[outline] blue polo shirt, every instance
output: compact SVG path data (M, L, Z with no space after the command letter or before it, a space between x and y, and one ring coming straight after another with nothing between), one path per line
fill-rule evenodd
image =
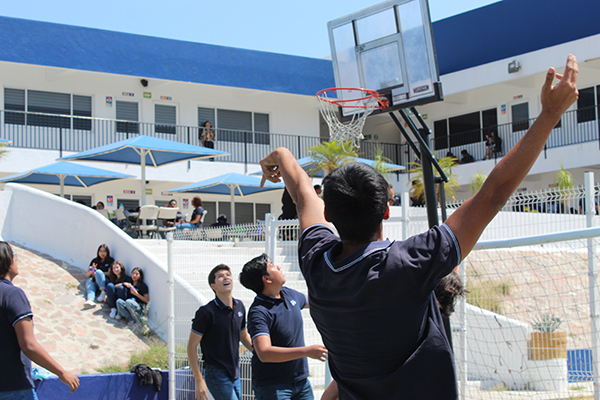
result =
M246 322L245 317L245 308L242 302L233 298L233 308L226 305L215 296L215 299L198 309L192 322L192 331L199 335L203 335L200 343L203 359L206 364L217 368L226 372L232 380L236 380L240 376L239 361L239 354L240 332L245 329Z
M340 399L457 399L457 391L453 355L445 333L441 316L433 291L443 277L451 272L461 259L458 243L450 227L444 224L412 237L403 242L377 241L366 244L341 261L333 261L342 249L341 241L326 225L313 225L302 233L299 244L300 265L308 287L311 315L329 352L329 366L339 388Z
M283 286L280 291L281 299L274 298L262 295L257 295L249 310L248 319L248 330L252 340L258 336L265 335L270 336L272 346L283 347L305 347L301 309L307 305L307 300L305 295L295 290ZM299 359L281 363L262 363L254 350L252 361L252 380L255 387L269 386L275 384L291 384L308 378L308 363L306 357Z
M31 377L31 362L21 351L18 342L14 327L16 323L24 318L33 316L29 302L23 290L14 286L7 278L0 280L0 360L0 392L23 390L30 389L34 387Z

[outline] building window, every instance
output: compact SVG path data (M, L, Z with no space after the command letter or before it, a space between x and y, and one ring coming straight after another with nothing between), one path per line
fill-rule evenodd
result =
M480 112L475 112L450 118L449 120L450 142L450 147L454 147L461 146L472 143L481 142L480 116Z
M24 125L58 128L71 128L71 115L90 117L92 116L91 104L91 97L75 95L64 93L49 92L33 90L25 90L4 88L5 105L4 103L5 110L21 111L22 112L7 113L5 123L9 124ZM91 130L91 119L73 118L73 129L86 130Z
M522 103L520 104L512 105L511 110L512 108L512 128L513 132L523 131L529 129L529 118L528 103Z
M4 106L5 110L9 110L20 111L15 113L7 112L5 114L5 123L8 124L21 125L25 125L25 90L22 90L6 88L4 90L4 100L5 102Z
M92 104L90 96L85 96L73 95L73 116L92 117ZM90 118L73 118L73 129L85 130L90 131L92 122Z
M155 129L156 133L176 134L176 107L174 106L155 104Z
M448 138L447 119L443 119L445 120L434 121L434 149L437 150L444 149L448 148Z
M139 125L138 102L116 101L116 119L121 121L116 123L116 129L118 133L130 133L139 134ZM122 121L133 121L131 122L120 122Z
M254 142L257 144L261 144L270 145L270 138L269 131L270 133L269 124L269 115L260 113L254 113Z
M594 87L579 90L579 96L577 102L577 122L580 123L596 120L595 98Z

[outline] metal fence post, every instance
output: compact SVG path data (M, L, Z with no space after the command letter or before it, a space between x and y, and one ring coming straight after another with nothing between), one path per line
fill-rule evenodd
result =
M460 344L462 351L458 363L460 367L461 378L460 383L460 400L466 400L467 380L467 319L466 310L467 300L466 295L461 297L459 305L461 311ZM461 280L465 288L467 284L466 264L462 261L459 268L459 272Z
M410 198L408 192L403 192L402 195L401 206L402 204L402 239L403 241L408 238L409 230L409 223L410 215L409 217Z
M274 260L275 252L275 243L276 229L274 225L275 218L273 214L269 213L265 215L265 252L271 260Z
M589 287L590 306L592 345L592 361L594 396L594 400L600 400L600 363L598 347L599 345L600 323L600 315L598 314L600 294L599 292L597 263L595 257L595 249L594 238L587 238L588 256L588 265ZM589 171L584 173L585 189L585 196L584 200L585 204L586 224L586 228L591 228L593 223L593 218L595 214L594 193L594 173Z
M168 356L169 378L169 400L175 400L176 396L175 358L175 309L174 292L175 288L174 281L174 268L172 260L172 255L173 233L168 231L167 236L167 253L168 275L169 294L168 303L169 316L168 317Z

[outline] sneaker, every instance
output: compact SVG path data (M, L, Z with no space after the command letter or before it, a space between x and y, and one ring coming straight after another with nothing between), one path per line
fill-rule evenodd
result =
M105 291L101 291L99 296L96 299L96 301L100 303L101 302L103 302L106 296L106 292Z
M115 319L117 314L117 310L116 308L112 308L109 315L109 318L114 319Z
M134 325L135 323L135 321L133 320L131 320L126 324L130 325Z
M88 301L84 302L84 308L89 309L96 307L96 304L91 300L86 300Z
M121 320L123 317L117 312L115 317L113 317L117 320Z

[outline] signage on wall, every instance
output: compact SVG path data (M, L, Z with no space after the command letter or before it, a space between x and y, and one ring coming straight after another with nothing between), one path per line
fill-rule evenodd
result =
M183 207L184 209L188 209L189 207L189 199L185 199L185 197L182 201Z
M112 107L113 103L113 97L111 96L106 96L106 106L108 107Z
M146 188L146 195L152 195L152 188Z
M123 190L123 193L126 194L135 194L135 190Z
M523 98L523 95L515 95L517 96L513 96L513 100L518 100Z
M501 114L504 115L506 114L506 104L502 104L501 107Z
M152 96L151 92L143 92L143 98L148 98L148 99L152 98Z
M171 196L172 198L173 194L174 193L169 193L161 192L161 195L164 196Z
M122 92L122 96L127 97L134 97L135 95L134 93L130 92Z
M114 199L112 195L107 195L107 206L112 207L113 205Z
M172 97L170 96L161 96L160 98L161 100L170 101L172 100Z

